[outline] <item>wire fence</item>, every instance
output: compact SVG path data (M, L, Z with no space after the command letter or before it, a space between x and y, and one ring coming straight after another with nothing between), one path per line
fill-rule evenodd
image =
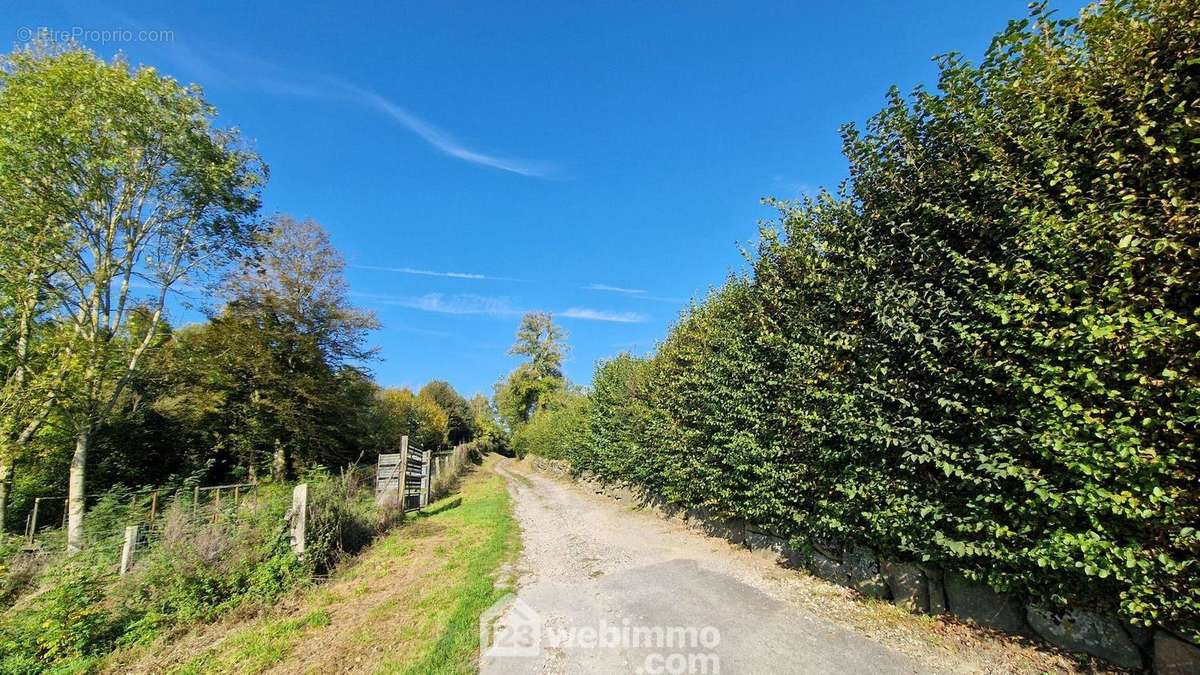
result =
M193 525L235 520L243 513L258 510L260 489L257 482L171 488L150 488L114 491L101 496L85 511L84 546L90 549L121 549L126 538L126 527L138 525L140 543L146 546L161 537L168 513L175 514L176 520L183 518ZM24 550L32 552L65 551L69 501L62 495L36 497L27 517L24 532Z
M153 487L134 490L113 490L92 500L86 499L83 546L94 556L113 561L113 569L123 571L132 563L135 551L143 551L161 541L168 527L193 528L222 523L236 525L248 515L259 512L263 505L262 488L255 482L181 487ZM376 467L350 466L342 469L342 483L347 486L348 496L374 479L376 495L402 494L405 511L418 509L450 492L463 469L471 460L470 445L462 444L446 451L432 452L409 446L404 438L403 453L397 453L391 461L384 454ZM25 524L23 548L26 553L41 556L66 553L68 502L66 495L47 495L35 498ZM302 484L296 488L305 495L299 502L293 501L293 509L306 510L306 486ZM271 490L272 497L286 498L286 493Z

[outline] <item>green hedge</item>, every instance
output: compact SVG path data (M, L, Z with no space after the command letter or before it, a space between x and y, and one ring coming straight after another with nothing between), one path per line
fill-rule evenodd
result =
M509 444L515 455L520 458L530 454L557 459L566 457L570 449L584 444L583 432L589 400L583 393L565 390L554 394L546 407L537 409L528 422L520 425L513 431Z
M687 311L651 360L620 357L597 367L588 419L575 422L569 455L577 467L611 479L641 483L677 502L747 519L795 537L868 543L889 556L934 562L1046 605L1092 607L1143 625L1159 624L1200 636L1200 481L1197 474L1200 326L1200 6L1184 0L1105 2L1065 21L1040 8L998 36L978 66L953 55L942 57L939 90L897 95L865 127L842 130L851 176L838 194L779 205L780 223L765 230L750 269Z

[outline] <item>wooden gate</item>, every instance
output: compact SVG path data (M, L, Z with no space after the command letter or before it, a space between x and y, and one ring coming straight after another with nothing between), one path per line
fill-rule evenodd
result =
M428 503L431 478L431 452L409 445L407 436L402 436L400 453L379 454L376 478L376 499L381 502L387 499L397 499L402 500L405 512L424 508Z

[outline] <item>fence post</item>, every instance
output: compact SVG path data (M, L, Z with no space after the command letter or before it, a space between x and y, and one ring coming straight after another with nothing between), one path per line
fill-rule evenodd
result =
M35 498L31 515L30 523L27 534L28 540L28 544L32 545L34 541L37 529L38 514L41 498Z
M155 519L157 514L157 508L159 491L155 490L152 494L152 498L151 503L149 519L150 524L153 525Z
M409 450L408 435L402 435L401 440L400 456L398 465L399 469L397 488L397 494L399 502L399 507L403 512L407 508L405 503L406 499L407 465Z
M301 557L305 550L305 536L307 509L307 498L308 488L307 484L298 484L293 490L293 499L291 511L290 536L291 549Z
M198 485L194 487L193 496L193 519L195 520L198 516L198 512L200 496L200 488Z
M425 508L428 504L430 488L431 460L431 451L425 450L422 454L422 479L420 497L420 507Z
M130 525L125 528L124 543L121 556L120 565L120 575L125 575L133 565L137 544L139 525Z

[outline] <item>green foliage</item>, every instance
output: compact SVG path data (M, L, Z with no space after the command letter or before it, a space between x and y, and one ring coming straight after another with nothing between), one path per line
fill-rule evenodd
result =
M338 563L362 550L378 535L403 519L404 513L396 503L377 504L373 489L373 475L369 472L345 471L338 477L329 477L319 473L310 474L307 478L309 485L309 509L306 524L306 563L309 568L321 574L331 571Z
M550 403L567 385L561 366L567 351L564 341L566 336L565 330L553 323L551 314L533 312L524 315L516 336L516 341L510 349L509 354L526 356L529 360L516 368L505 381L497 384L494 398L497 411L500 417L510 430L515 430L521 425L529 422L538 410L546 408Z
M449 429L449 416L433 399L416 395L408 388L388 388L378 393L378 404L381 410L380 449L395 452L399 451L402 436L407 435L411 444L423 450L437 450L447 446Z
M469 403L472 412L473 426L475 433L472 444L476 449L476 454L479 458L490 452L503 452L507 450L508 437L501 425L498 413L490 401L481 394L476 394Z
M889 556L932 561L1047 605L1092 607L1143 625L1162 624L1195 637L1200 633L1200 560L1197 424L1200 420L1200 265L1198 170L1200 135L1200 8L1181 0L1102 2L1071 20L1058 20L1041 6L997 37L979 66L953 55L942 58L938 93L919 90L908 100L895 93L865 128L843 130L851 177L840 193L779 206L779 227L765 230L746 278L737 277L685 315L648 363L622 357L598 367L592 395L591 439L571 456L577 467L608 478L641 482L678 502L752 520L794 537L873 545Z
M448 422L448 443L453 446L470 440L476 434L475 415L469 402L460 395L448 382L437 380L432 380L420 389L418 396L432 400L447 414Z
M45 664L60 663L83 664L111 648L120 629L120 621L100 607L104 594L104 579L93 569L76 566L63 570L55 586L37 598L34 604L0 627L0 673L41 672Z
M593 380L586 420L589 436L586 441L569 448L567 455L578 469L589 472L608 480L622 481L631 480L645 484L654 484L662 466L654 455L658 442L653 430L657 412L649 390L652 362L624 354L598 365Z
M569 390L561 392L535 413L529 421L516 429L511 438L511 447L519 458L531 454L551 458L565 458L577 452L583 444L590 442L587 426L589 399L585 394Z

